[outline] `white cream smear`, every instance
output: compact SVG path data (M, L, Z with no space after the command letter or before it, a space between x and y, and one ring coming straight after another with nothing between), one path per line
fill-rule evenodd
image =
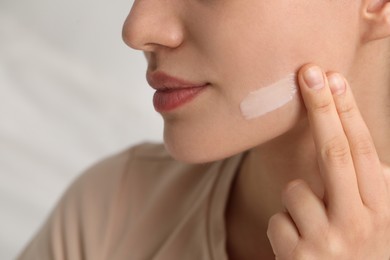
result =
M241 112L245 119L249 120L266 114L283 106L290 102L293 98L298 89L296 82L296 73L292 73L284 78L270 85L249 93L247 97L244 98L240 105Z

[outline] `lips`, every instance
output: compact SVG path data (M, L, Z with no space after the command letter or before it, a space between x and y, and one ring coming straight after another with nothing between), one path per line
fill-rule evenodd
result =
M156 112L168 112L173 110L189 102L199 95L209 84L206 82L202 82L196 83L181 79L173 77L163 72L158 71L156 72L147 74L147 80L150 86L157 90L156 91L153 97L153 102Z

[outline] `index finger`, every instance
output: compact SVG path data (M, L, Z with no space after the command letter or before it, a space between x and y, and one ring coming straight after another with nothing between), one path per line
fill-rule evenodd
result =
M351 89L347 81L339 73L333 73L327 76L333 88L335 104L340 118L341 123L348 139L355 168L360 196L365 206L375 210L380 210L382 206L388 207L387 203L386 188L384 175L382 171L382 167L372 138L369 130L361 115L352 93Z
M317 154L317 158L322 177L324 182L326 194L328 201L328 210L340 214L350 213L353 206L360 206L362 203L360 196L353 162L349 145L334 103L332 94L327 81L325 74L319 67L309 64L302 67L298 76L303 99L307 109L308 117L316 148Z

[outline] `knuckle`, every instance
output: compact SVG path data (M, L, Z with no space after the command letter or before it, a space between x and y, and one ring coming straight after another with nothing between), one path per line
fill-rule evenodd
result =
M297 190L296 188L302 187L300 186L304 184L304 181L300 179L296 179L292 181L291 181L286 185L282 191L282 197L285 198L290 197L295 195Z
M341 256L343 256L344 252L347 247L346 243L342 236L339 234L333 234L333 236L327 238L327 249L331 257L335 259L340 259Z
M338 105L338 112L340 117L345 118L351 118L355 116L355 108L353 104L349 102L343 102Z
M291 260L306 260L315 259L311 253L307 248L303 247L299 247L295 248L294 252L291 253Z
M284 219L284 213L280 212L277 213L271 216L268 222L268 229L271 233Z
M307 187L303 186L307 184L302 180L300 179L296 179L292 181L291 181L283 188L281 196L282 200L282 202L287 208L292 207L302 202L303 196L306 192L306 188Z
M329 259L345 259L346 255L350 256L351 250L351 249L356 248L355 247L360 244L355 244L351 242L350 235L351 237L350 231L346 232L345 228L337 228L333 227L326 235L324 239L325 243L326 250L329 254Z
M324 144L320 152L323 159L323 160L328 162L333 165L344 165L350 162L351 159L350 154L350 150L349 146L348 141L343 138L337 137L335 137Z
M325 114L330 112L332 108L333 101L329 98L324 98L319 100L318 100L314 103L312 108L315 113L318 113Z
M370 138L364 137L361 135L357 137L356 140L352 141L351 147L356 153L367 157L368 159L373 160L377 157L375 155L376 153L375 148Z
M286 222L288 213L284 212L278 212L270 217L269 221L268 219L267 235L274 234L278 233L279 227L282 226L283 223Z

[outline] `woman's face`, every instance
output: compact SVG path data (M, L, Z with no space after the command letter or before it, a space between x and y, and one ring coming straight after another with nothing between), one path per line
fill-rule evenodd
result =
M192 100L168 112L161 112L164 119L164 139L166 147L173 157L179 160L196 163L207 162L228 157L271 140L291 130L304 115L303 105L298 91L291 101L280 107L260 116L248 120L243 116L240 105L250 92L266 87L292 73L296 72L304 63L313 62L328 70L334 70L347 74L353 62L359 35L359 1L345 0L280 0L274 1L244 0L136 0L123 27L123 38L130 47L144 51L149 64L148 72L162 71L170 75L193 82L208 82L209 86Z

